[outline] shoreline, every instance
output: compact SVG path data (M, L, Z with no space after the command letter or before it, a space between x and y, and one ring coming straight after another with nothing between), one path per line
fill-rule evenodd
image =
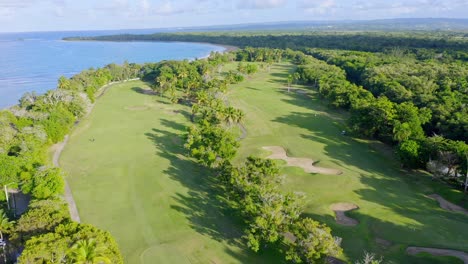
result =
M204 42L198 42L176 41L115 41L87 40L67 40L61 39L57 41L61 41L72 42L83 41L106 42L150 42L173 43L179 43L198 44L209 45L213 46L220 47L225 50L219 51L217 51L213 50L204 56L198 57L195 56L191 58L188 58L189 60L204 59L208 58L210 56L211 52L218 52L222 54L225 53L238 50L240 48L236 46L235 46L219 44ZM6 106L0 107L0 111L4 110L8 110L18 105L19 104L18 99L15 103L9 104L4 105ZM45 93L48 91L57 89L57 87L48 90L44 92ZM43 93L39 93L37 94L42 95ZM26 91L29 92L35 92L33 91ZM79 72L81 72L85 70L84 68L83 70ZM156 61L159 62L161 61Z

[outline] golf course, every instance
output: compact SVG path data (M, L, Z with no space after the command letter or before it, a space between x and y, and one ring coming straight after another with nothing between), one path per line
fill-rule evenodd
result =
M247 132L240 140L240 147L233 163L240 162L251 155L278 160L285 183L282 187L287 191L303 192L307 197L305 215L330 226L334 236L342 237L343 259L353 263L367 252L383 257L384 263L463 263L462 259L446 256L434 256L427 253L407 254L407 247L440 248L467 252L468 214L444 209L430 196L436 194L450 202L459 204L464 194L432 180L425 172L403 170L394 156L391 148L380 142L360 139L351 133L347 133L346 121L348 113L328 106L326 101L311 87L295 84L289 90L284 82L297 66L285 62L273 64L270 70L263 69L237 84L229 85L225 96L229 105L240 109L246 114L242 124ZM127 263L285 263L283 258L266 249L254 254L242 242L244 224L224 207L206 174L212 173L188 157L184 144L184 136L190 123L191 110L189 106L172 103L169 99L156 95L144 81L131 81L112 85L97 101L92 112L74 128L59 160L79 211L81 222L91 224L108 231L114 236ZM229 63L224 69L234 69L238 63Z

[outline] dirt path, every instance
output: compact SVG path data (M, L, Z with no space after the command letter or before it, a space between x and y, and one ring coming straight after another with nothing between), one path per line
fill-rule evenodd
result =
M68 205L70 214L72 220L79 223L81 222L77 207L70 188L68 182L64 178L65 184L65 190L64 197ZM56 167L60 167L59 164L59 159L62 152L69 139L69 136L67 135L62 142L58 143L53 146L54 151L53 160L53 165Z
M407 253L411 255L415 255L423 252L428 253L432 255L439 256L450 256L455 257L460 259L466 264L468 264L468 253L461 251L445 249L432 248L416 247L408 247L406 251Z
M335 212L336 220L337 223L346 226L355 226L359 224L359 222L355 219L349 217L345 215L345 212L358 209L359 208L357 205L350 203L335 203L330 206L331 209Z
M446 210L450 211L461 212L467 214L468 214L468 210L467 210L462 207L452 203L446 200L442 197L440 195L434 194L430 194L432 195L428 195L428 197L434 199L438 202L439 202L440 207Z
M287 162L287 166L292 166L299 167L303 168L305 172L310 173L317 173L331 175L338 175L342 174L342 171L334 169L327 168L317 167L313 165L314 161L308 158L300 158L288 157L286 152L284 148L279 146L267 146L262 148L272 152L272 154L266 158L273 159L278 159L283 160Z

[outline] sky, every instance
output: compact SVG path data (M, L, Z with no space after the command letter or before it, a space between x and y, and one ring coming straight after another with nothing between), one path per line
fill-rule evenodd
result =
M0 0L0 32L48 31L63 30L122 29L186 27L216 25L303 20L365 20L374 19L422 17L468 18L468 0L408 0L404 1L368 0L299 0L295 1L279 0L168 0L42 0Z

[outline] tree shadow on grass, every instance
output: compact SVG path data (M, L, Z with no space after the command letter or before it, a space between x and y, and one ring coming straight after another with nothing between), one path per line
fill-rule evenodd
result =
M321 215L309 213L305 215L327 224L333 229L333 234L343 238L343 247L346 255L354 259L359 258L364 250L375 253L385 258L385 263L448 263L449 258L442 258L438 259L430 257L411 256L406 254L405 250L409 246L440 248L459 250L464 250L464 242L468 233L468 215L446 211L439 208L437 203L424 195L413 182L414 179L389 178L360 174L360 180L365 187L354 191L359 196L359 200L353 201L342 201L356 203L361 208L345 213L350 217L359 221L359 225L352 227L343 226L336 223L331 210L329 215ZM379 207L363 212L367 206L378 203ZM382 245L376 239L387 241L389 245Z
M358 219L360 223L356 226L345 226L337 224L333 215L304 214L305 217L309 217L318 221L326 224L331 227L333 235L343 239L341 244L345 254L352 263L363 258L366 251L374 254L378 257L383 257L383 263L393 264L404 263L412 263L419 264L434 263L438 264L447 263L459 263L451 261L451 257L441 257L435 258L432 256L414 256L406 253L406 248L412 246L433 247L448 248L440 243L432 243L426 240L421 241L411 238L415 236L427 236L432 228L418 225L404 225L384 220L386 219L379 219L360 213L358 209L353 211L346 213L350 218ZM381 232L384 229L388 231L385 233ZM387 233L392 233L390 237Z
M157 93L152 90L148 89L144 89L140 87L133 87L130 89L138 93L148 95L157 95Z
M276 71L280 68L280 72L274 72L270 73L271 78L267 81L271 83L281 84L286 86L287 84L287 79L289 75L294 73L297 66L284 64L280 64L273 67L276 68L272 71Z
M166 119L162 119L162 124L166 127L171 129L166 130L158 129L154 129L150 132L145 134L153 143L157 148L157 155L170 161L170 166L164 171L170 178L179 182L190 190L186 193L176 193L172 196L175 202L170 208L183 214L188 220L192 229L201 234L217 241L223 242L231 246L238 247L245 250L236 252L227 247L225 251L243 263L251 263L254 258L257 264L264 256L254 254L247 249L242 238L243 233L241 229L242 223L235 215L233 211L227 209L223 201L221 188L213 178L213 172L199 165L184 155L188 152L183 147L183 142L180 133L185 130L185 126L179 123ZM272 258L266 258L264 263L278 263ZM178 131L179 133L169 131L170 130Z
M315 219L328 223L338 235L345 238L345 251L348 255L355 254L361 250L376 250L382 255L387 255L394 259L404 258L404 263L429 263L424 258L409 256L404 252L407 246L419 246L462 249L463 241L468 235L468 216L458 213L448 212L439 208L437 202L424 196L434 191L429 177L414 173L410 173L400 168L397 161L372 148L369 144L364 143L350 137L341 135L342 121L333 119L326 115L315 115L312 111L328 111L318 100L318 96L312 94L310 98L301 98L296 94L291 94L290 98L283 101L308 110L303 112L299 111L286 114L272 121L305 129L301 137L313 141L322 143L324 154L330 157L330 162L346 168L343 177L347 176L346 171L353 171L359 175L359 180L364 188L354 190L363 205L356 203L362 207L373 203L379 205L382 211L365 214L360 210L349 212L349 216L357 219L362 223L354 228L338 226L330 215L308 215ZM379 251L375 241L377 237L395 242L399 247L388 252L384 250ZM352 242L347 243L346 238Z

